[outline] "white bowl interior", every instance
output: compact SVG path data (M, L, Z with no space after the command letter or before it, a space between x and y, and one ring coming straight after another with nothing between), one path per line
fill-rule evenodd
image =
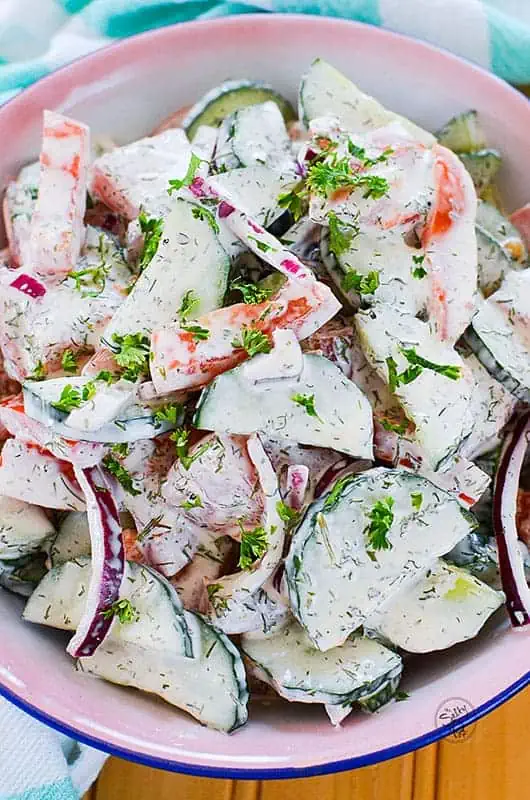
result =
M294 101L299 78L315 55L326 58L387 105L434 131L457 111L478 108L491 145L503 151L502 183L510 210L530 198L529 106L525 100L496 79L447 54L396 35L342 21L309 17L244 16L215 22L179 26L136 39L61 71L0 110L0 186L38 152L41 109L51 107L89 123L95 133L109 133L122 143L148 133L165 115L197 98L204 91L232 76L267 80ZM386 757L420 736L425 744L440 723L436 710L449 698L464 697L470 709L478 709L521 686L528 675L530 640L527 633L513 633L500 614L476 640L445 653L414 660L403 684L412 697L371 717L354 715L339 734L327 722L322 709L281 703L253 706L249 727L229 738L201 728L182 713L135 691L129 691L78 675L64 651L65 636L24 623L20 618L21 600L0 590L0 682L4 688L43 715L53 717L59 725L73 727L81 736L136 758L151 759L164 766L199 771L202 767L227 775L248 770L273 777L293 771L324 770L332 762L357 763Z

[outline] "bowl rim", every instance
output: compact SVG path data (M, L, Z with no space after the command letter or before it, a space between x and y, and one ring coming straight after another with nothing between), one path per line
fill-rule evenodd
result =
M371 765L404 755L436 742L472 724L516 695L530 684L530 670L514 682L488 700L452 722L390 747L364 754L304 767L254 768L215 767L204 764L193 764L147 754L105 741L64 722L25 699L6 685L0 676L0 696L54 730L111 755L129 760L153 768L200 777L249 780L273 780L327 775ZM407 46L413 45L429 54L436 54L449 61L465 64L467 70L492 83L527 109L526 113L530 115L530 102L516 89L501 78L472 62L445 49L416 38L365 23L339 17L305 14L253 13L179 23L150 30L112 42L88 54L83 55L52 71L11 98L0 107L0 119L4 110L20 105L40 91L42 86L55 81L57 75L76 70L82 64L98 61L107 53L127 48L128 43L141 41L152 42L170 36L173 30L178 29L191 36L203 28L237 28L242 20L260 25L277 24L279 20L288 24L302 24L317 27L322 24L346 27L359 32L376 30L382 42L396 40Z

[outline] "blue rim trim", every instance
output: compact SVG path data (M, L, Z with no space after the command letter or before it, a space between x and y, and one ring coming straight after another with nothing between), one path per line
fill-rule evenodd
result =
M436 742L475 722L488 713L492 711L530 685L530 671L506 689L469 713L455 721L418 737L403 742L398 745L360 756L308 767L294 768L278 768L264 769L258 768L240 769L194 765L141 754L118 746L112 746L101 740L90 736L62 723L39 709L24 701L0 683L0 695L44 724L83 743L117 757L126 759L153 768L200 777L247 780L271 780L320 776L368 766L401 756Z
M256 768L240 769L194 765L137 753L90 736L60 721L20 698L0 682L0 696L49 727L78 741L114 756L157 769L199 777L248 780L271 780L310 777L331 774L372 765L401 756L434 743L472 724L516 695L530 684L530 670L503 691L469 713L449 724L394 746L360 756L302 768ZM128 39L147 38L163 32L165 36L170 28L198 28L206 26L221 26L236 23L241 14L213 20L196 20L147 31L107 45L92 53L75 59L53 71L3 104L5 106L15 103L23 96L31 92L33 87L48 80L77 62L98 57L102 51L119 47ZM501 78L464 57L458 56L445 48L433 45L419 38L398 33L386 28L378 29L400 39L412 41L428 49L442 53L457 61L463 62L476 71L487 75L492 80L503 85L508 92L524 99L520 92ZM266 20L279 17L293 21L309 19L307 14L286 14L243 14L245 20L266 24ZM346 24L352 28L373 28L373 25L344 18L325 16L313 18Z

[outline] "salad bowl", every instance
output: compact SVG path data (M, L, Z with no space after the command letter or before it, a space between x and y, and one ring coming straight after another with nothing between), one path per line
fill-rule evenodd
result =
M89 124L95 135L110 135L121 144L147 134L176 109L188 105L212 86L232 77L263 80L294 101L298 79L317 55L330 61L366 92L428 130L436 131L449 117L472 108L478 110L487 138L505 156L499 183L509 211L527 202L530 182L529 101L499 79L450 54L406 37L353 22L308 16L250 15L169 27L120 42L58 70L0 108L0 187L4 187L17 171L38 153L42 110L51 109ZM270 700L251 703L249 724L229 737L198 726L194 720L149 696L85 677L74 670L64 649L65 635L25 623L21 618L22 600L0 589L0 693L17 705L52 727L112 754L164 769L225 778L282 778L323 774L375 763L429 744L477 720L530 683L530 641L527 630L513 630L502 614L494 616L476 639L446 651L413 658L403 684L407 701L392 704L373 715L355 715L336 731L319 708Z

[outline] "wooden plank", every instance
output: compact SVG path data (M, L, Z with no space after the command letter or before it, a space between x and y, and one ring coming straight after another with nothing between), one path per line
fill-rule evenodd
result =
M528 743L530 739L530 691L527 690L475 725L470 736L463 741L447 741L383 764L337 775L296 780L263 782L202 779L162 772L112 758L105 767L95 787L85 800L172 800L177 796L188 800L351 800L453 800L458 797L468 800L520 800L527 782L526 769Z

